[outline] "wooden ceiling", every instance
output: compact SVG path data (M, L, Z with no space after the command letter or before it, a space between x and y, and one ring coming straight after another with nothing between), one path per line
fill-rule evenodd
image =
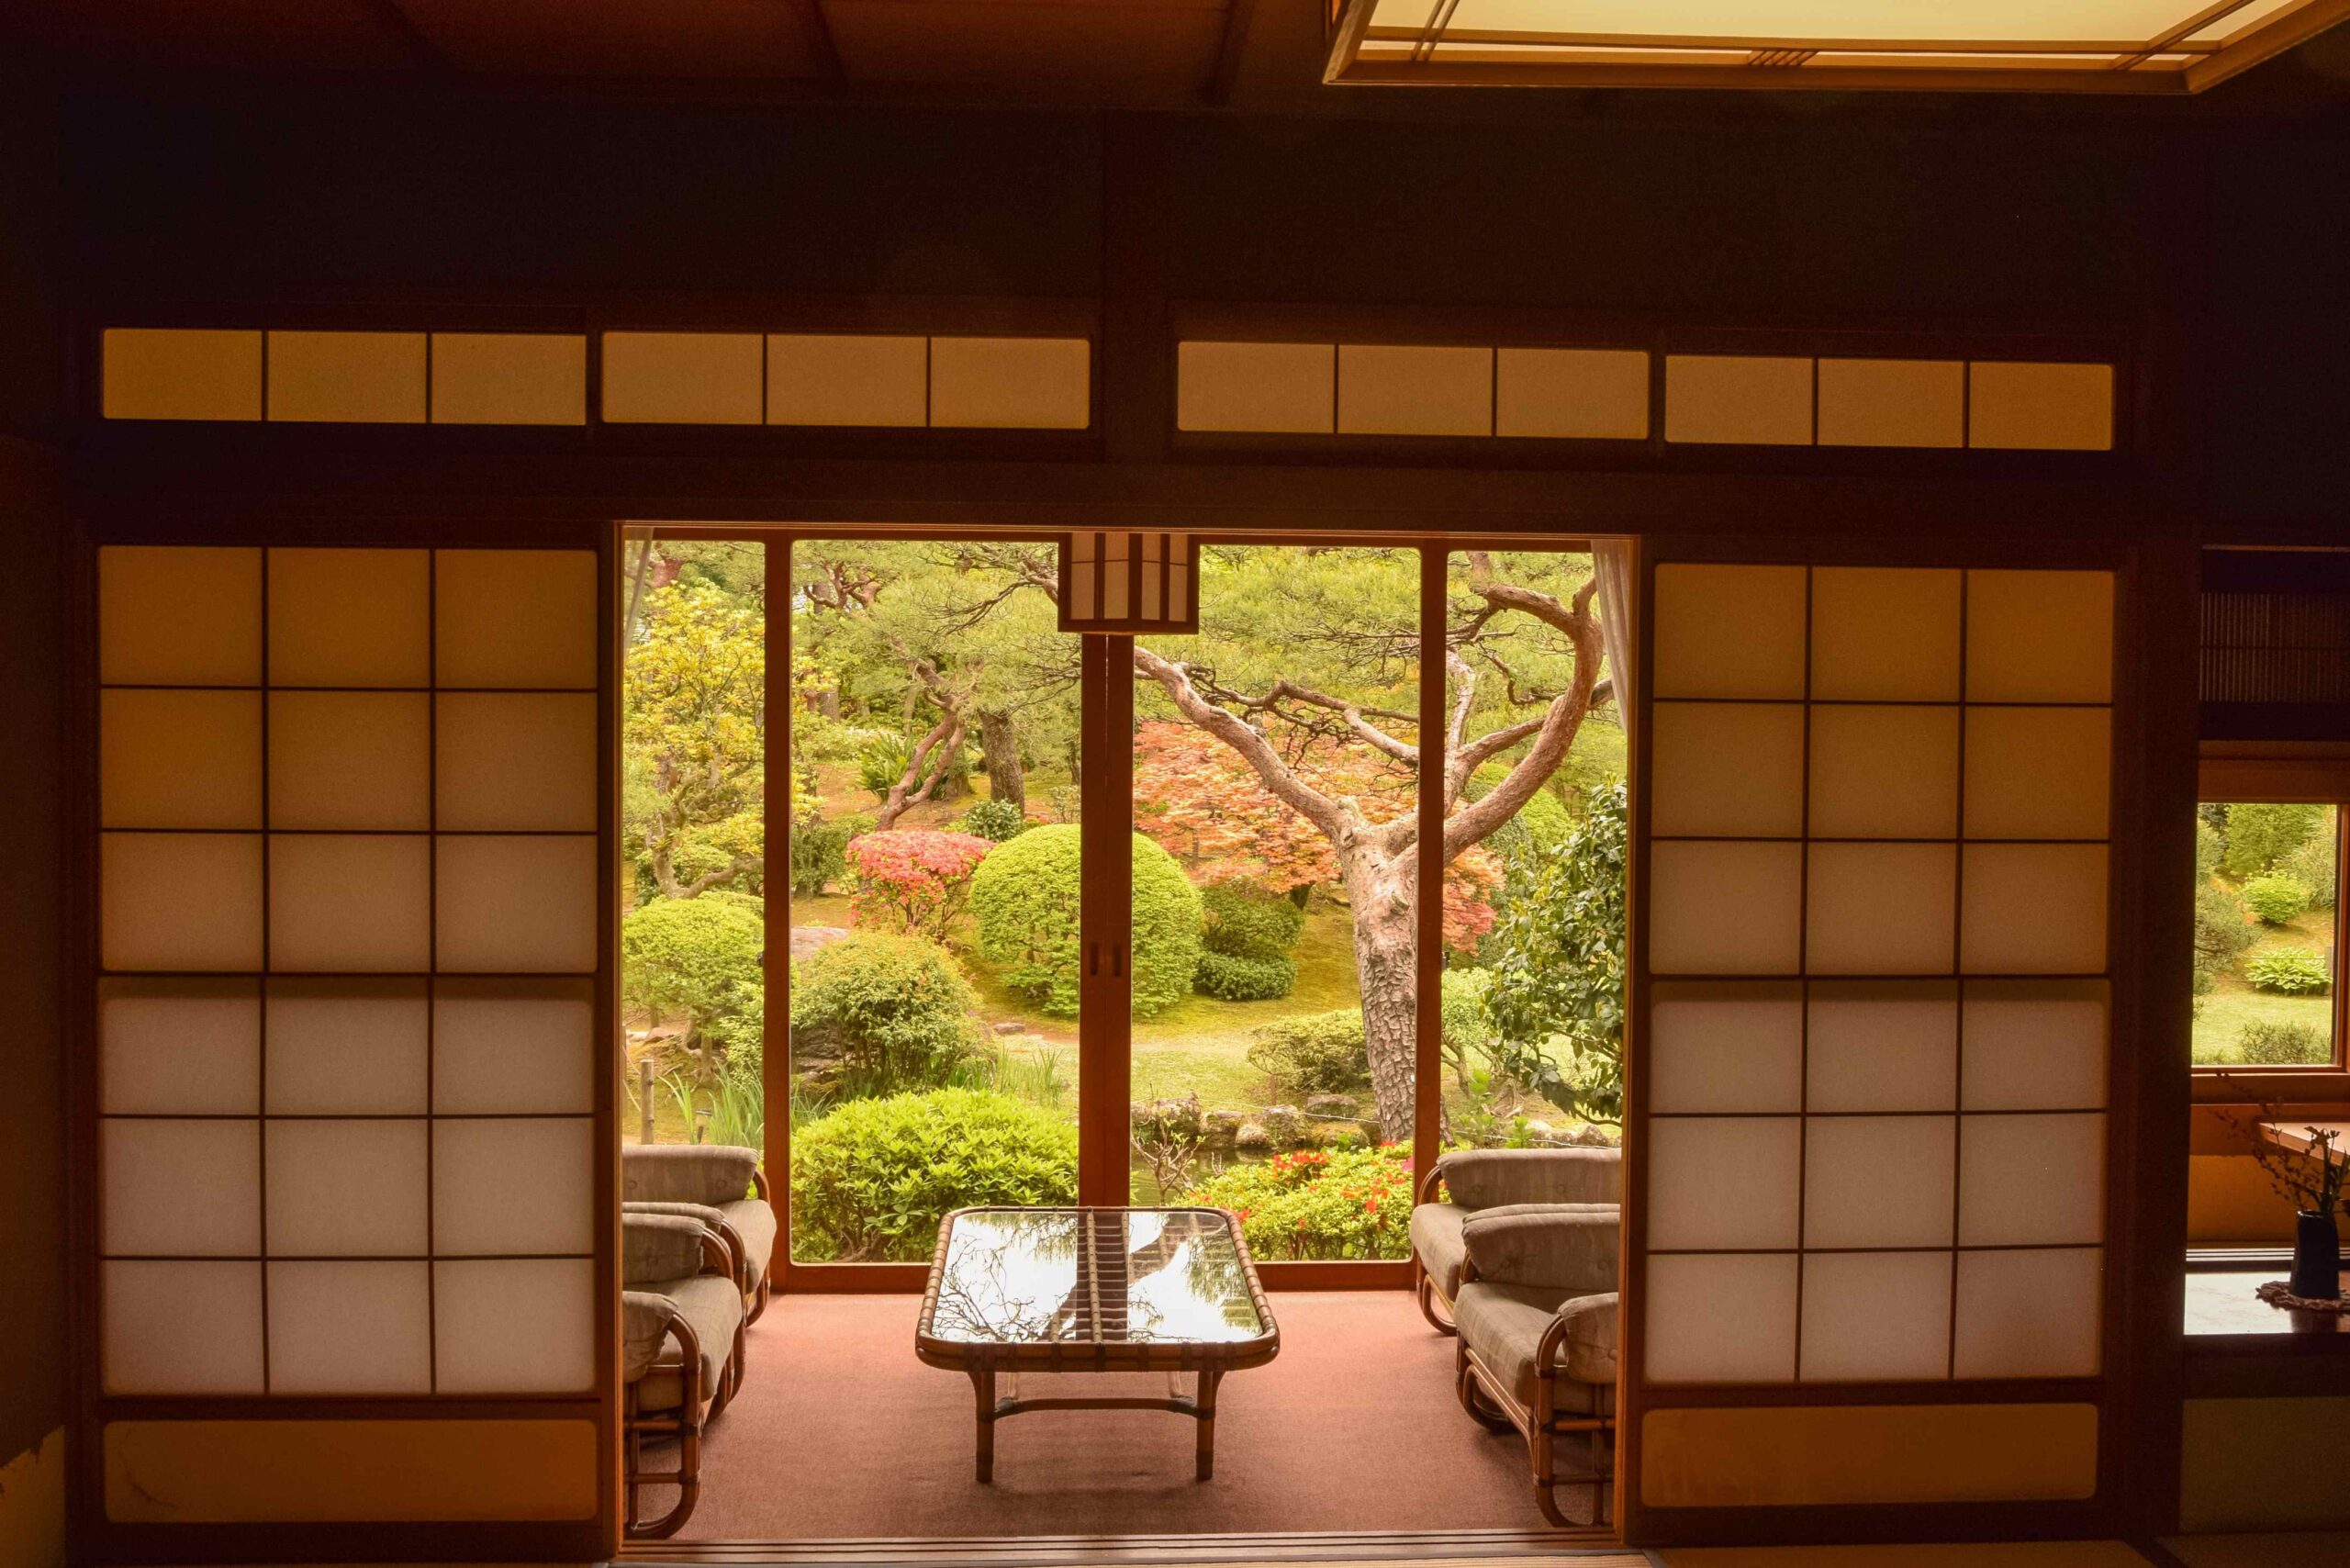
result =
M561 88L631 96L931 102L1146 108L1225 105L1265 110L1549 118L1574 99L1583 112L1686 114L1655 89L1570 94L1323 86L1331 0L0 0L0 38L59 56L69 72L404 73L527 90ZM2322 35L2200 98L2205 112L2332 116L2350 109L2350 27ZM1815 90L1752 94L1797 112L1829 94ZM1695 95L1710 118L1719 95Z
M246 68L263 71L441 71L495 78L652 83L802 84L811 91L867 96L942 92L955 96L1077 103L1185 104L1217 99L1229 91L1253 0L0 0L0 31L37 38L70 58L153 67Z

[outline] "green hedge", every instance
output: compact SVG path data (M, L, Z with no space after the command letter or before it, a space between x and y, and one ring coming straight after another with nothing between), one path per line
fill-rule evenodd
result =
M1074 1126L1043 1110L1007 1096L961 1088L850 1102L792 1132L791 1189L795 1257L804 1260L921 1261L934 1255L941 1218L954 1208L979 1205L1069 1204L1076 1202L1078 1135Z
M1080 828L1073 823L1038 826L1002 845L981 862L973 879L969 908L977 924L979 949L1006 986L1053 1016L1074 1017L1078 1012L1080 978ZM1173 858L1148 837L1133 833L1130 942L1133 1010L1136 1016L1154 1016L1189 993L1199 958L1202 919L1200 896Z
M1193 989L1202 994L1225 1001L1243 1002L1276 999L1289 995L1295 986L1297 972L1295 961L1284 956L1255 958L1214 951L1201 952L1193 976Z
M1289 897L1270 893L1244 882L1223 881L1205 888L1201 894L1203 920L1203 945L1208 952L1244 958L1270 959L1284 958L1294 949L1303 933L1305 909Z

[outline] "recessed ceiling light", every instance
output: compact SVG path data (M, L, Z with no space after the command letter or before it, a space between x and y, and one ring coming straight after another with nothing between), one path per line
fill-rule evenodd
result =
M1330 0L1332 43L1325 81L1348 84L1988 90L2192 94L2289 48L2350 15L2350 0Z

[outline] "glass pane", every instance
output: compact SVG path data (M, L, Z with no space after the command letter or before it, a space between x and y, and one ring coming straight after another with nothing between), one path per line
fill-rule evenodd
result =
M1589 554L1468 551L1447 558L1447 816L1459 838L1447 868L1442 1040L1447 1146L1614 1145L1621 1138L1628 742L1606 661L1604 616ZM1749 801L1735 802L1718 773L1692 774L1673 803L1684 834L1799 833L1802 767L1799 713L1790 707L1691 704L1659 705L1658 745L1671 724L1683 757L1725 743L1745 758ZM1666 1010L1684 1072L1669 1090L1685 1109L1703 1109L1718 1071L1753 1072L1762 1081L1796 1084L1799 1030L1748 1036L1735 1064L1708 1055L1707 999L1769 1014L1770 997L1751 988L1683 993L1695 1006ZM1754 848L1788 859L1789 912L1800 902L1799 851L1794 846L1690 844L1674 846L1702 852ZM1594 696L1581 713L1559 702L1589 684ZM1792 969L1793 919L1785 922L1788 961L1751 967ZM1715 971L1751 966L1709 960L1694 968ZM1795 635L1800 644L1800 578L1796 579Z
M2337 808L2330 803L2203 803L2197 813L2193 1063L2263 1067L2327 1063L2335 1059L2334 998L2340 836Z
M762 1035L764 1029L767 548L762 543L630 543L621 566L625 659L622 693L621 902L621 956L625 1058L620 1137L626 1145L705 1143L765 1148Z
M1135 1203L1205 1204L1246 1211L1246 1240L1259 1260L1405 1257L1415 1091L1420 554L1415 549L1206 546L1200 566L1198 635L1138 637L1135 650L1132 1191ZM1492 919L1480 901L1448 914L1469 938Z
M1080 637L1057 630L1058 554L1050 543L804 541L793 546L789 605L793 633L789 896L793 1258L805 1262L928 1260L945 1213L964 1206L1071 1204L1077 1199L1080 848Z

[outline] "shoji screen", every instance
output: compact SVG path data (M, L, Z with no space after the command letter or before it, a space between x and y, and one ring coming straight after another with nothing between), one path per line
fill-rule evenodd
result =
M2116 579L2109 572L1663 564L1651 580L1639 1033L1647 1058L1636 1245L1641 1252L1639 1497L1651 1507L2078 1499L2094 1493L2106 1268L2109 823Z
M594 551L106 546L96 552L95 1398L104 1430L96 1502L114 1523L596 1518L599 1508L600 1270L609 1270L610 1094L599 1092L599 984L608 963L599 560Z

